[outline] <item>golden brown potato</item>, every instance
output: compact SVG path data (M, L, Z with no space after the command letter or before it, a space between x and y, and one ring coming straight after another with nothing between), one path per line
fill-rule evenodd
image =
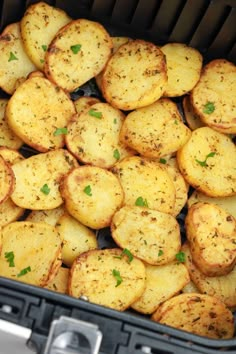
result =
M0 99L0 147L5 147L13 149L18 149L22 146L23 142L10 128L5 118L5 111L8 101L7 99Z
M76 110L77 114L79 115L84 112L88 109L93 105L100 102L101 101L97 98L88 96L84 96L77 98L74 102L74 103Z
M183 100L183 106L184 116L186 120L188 127L192 130L194 130L203 126L204 126L204 124L201 120L199 116L195 112L190 100L190 96L186 95Z
M47 77L65 90L71 92L73 91L100 73L103 69L111 54L112 42L108 33L102 25L97 22L86 20L88 19L77 19L67 24L59 31L50 44L46 53L44 70Z
M116 163L116 164L111 170L116 174L120 181L125 195L124 204L130 206L138 205L139 206L145 206L152 209L171 214L174 214L175 196L175 187L169 174L163 167L162 165L154 161L150 161L146 159L136 156L128 157Z
M196 334L210 338L223 339L232 338L234 334L234 321L232 313L221 301L214 297L203 294L193 294L180 294L168 300L158 307L152 318L154 321Z
M199 202L189 207L185 222L186 233L188 239L193 260L202 273L208 276L213 276L224 275L230 272L234 267L236 263L236 220L223 209L213 204Z
M6 110L6 118L9 125L16 135L20 137L24 142L39 151L44 152L63 147L65 143L65 136L67 132L67 128L66 127L73 114L75 114L75 108L73 103L69 96L61 89L45 78L39 77L32 77L34 78L27 79L16 91L9 101Z
M0 227L4 226L19 219L24 213L25 209L17 206L11 199L9 196L4 202L0 204Z
M48 4L41 1L28 7L23 16L20 23L23 43L28 56L32 61L38 69L43 70L44 65L45 55L50 43L58 31L60 29L69 22L72 20L65 12L58 8L53 7Z
M217 59L212 61L205 66L198 83L192 92L191 99L193 106L197 113L205 124L222 133L236 134L236 66L232 63L223 59Z
M169 154L173 154L185 144L191 136L191 132L186 125L184 125L176 104L169 99L164 98L146 107L138 109L128 114L122 125L120 136L122 142L138 152L145 157L158 158L163 157Z
M222 276L209 277L203 274L196 266L193 262L189 247L189 246L186 242L182 247L182 251L184 252L186 261L185 263L188 269L191 279L201 293L204 293L216 297L226 304L225 305L232 308L232 307L236 306L236 265L231 272L226 275Z
M145 266L141 261L135 258L130 262L124 257L122 257L122 250L118 249L108 249L104 250L92 250L81 255L75 260L72 266L69 281L69 294L78 298L82 296L87 297L90 302L109 307L121 311L123 311L129 307L132 303L142 295L145 287Z
M100 167L103 168L110 168L119 160L127 156L134 155L133 151L120 142L119 137L121 127L125 118L124 114L107 103L98 103L91 106L91 108L78 116L74 116L72 121L68 125L68 132L66 136L66 146L77 159L82 163Z
M26 218L27 221L36 222L44 222L53 226L57 226L56 225L59 219L65 212L65 210L64 205L60 205L59 207L53 209L47 210L32 210Z
M146 106L153 103L161 97L164 91L167 82L166 65L164 55L158 47L151 43L141 40L133 40L119 47L117 51L113 54L104 70L102 81L102 92L107 102L108 102L115 107L124 110L130 110Z
M0 154L3 159L9 164L12 165L20 161L24 160L24 156L17 150L1 146L0 149Z
M40 286L45 286L54 278L61 264L61 240L59 235L55 228L45 223L34 223L25 221L17 222L17 221L4 226L1 231L2 247L0 258L0 275L13 279Z
M147 314L151 314L157 309L160 304L175 295L178 294L189 281L189 275L187 269L184 264L180 264L175 262L170 263L165 265L160 266L156 266L145 264L146 272L146 285L145 290L141 297L131 305L133 309L141 313Z
M61 293L66 294L68 293L68 286L69 270L68 268L60 267L58 270L57 274L55 276L44 288Z
M60 188L62 196L65 202L65 206L69 213L76 219L83 224L94 229L98 229L106 227L110 225L112 217L114 214L122 205L124 197L124 193L118 178L111 172L101 168L92 166L82 166L72 170L63 180Z
M7 200L7 199L12 193L15 186L15 180L13 172L11 167L10 166L0 155L0 182L1 180L0 187L0 204Z
M202 127L193 131L191 137L188 141L177 153L178 164L182 174L189 184L193 186L197 190L212 197L221 197L235 195L236 193L236 173L235 169L236 163L236 147L230 138L208 127Z
M10 24L6 27L0 36L0 50L1 54L0 69L0 86L3 90L9 94L13 94L17 86L26 79L27 75L32 71L36 69L34 65L30 60L25 52L21 36L20 29L20 25L18 22Z
M167 72L168 80L167 85L165 89L164 96L170 97L174 97L183 95L192 90L197 83L200 77L202 65L203 58L199 51L182 43L168 43L161 47L161 50L164 54L166 59L167 67Z
M116 243L122 248L129 249L133 255L150 264L155 265L162 265L174 260L176 255L179 251L181 246L181 242L179 225L174 217L168 214L154 210L136 206L125 206L115 213L112 219L111 228L112 236Z
M98 248L98 245L95 233L67 213L64 213L57 222L56 227L60 235L63 242L62 247L62 261L66 266L71 267L73 262L81 253L89 251L90 249L94 249Z
M57 208L59 206L63 203L62 197L59 190L60 179L78 164L76 160L67 150L61 149L57 149L49 152L36 155L30 157L13 165L12 168L16 179L15 188L11 196L12 199L15 204L23 208L34 210L45 210Z

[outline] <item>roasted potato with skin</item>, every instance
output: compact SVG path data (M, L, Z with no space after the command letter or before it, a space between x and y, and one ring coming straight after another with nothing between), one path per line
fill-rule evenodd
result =
M191 135L191 132L183 122L176 104L169 99L163 98L150 105L136 110L128 114L122 125L120 136L122 142L131 148L139 152L143 157L159 158L174 153L179 149L187 142Z
M19 219L24 214L25 210L24 208L19 207L12 201L10 197L8 197L4 202L0 204L0 227L4 226Z
M186 120L188 127L192 130L194 130L201 127L205 125L201 120L194 110L190 100L190 96L188 95L186 95L183 99L182 103L183 105L184 116Z
M183 264L172 262L165 265L154 266L145 264L146 272L146 285L145 290L141 297L131 305L133 309L141 313L147 314L151 314L157 309L160 304L175 295L179 293L182 289L190 280L188 272L186 266Z
M131 156L133 157L128 157L116 163L111 170L119 179L125 194L124 204L130 206L139 205L148 207L148 208L171 214L174 214L175 196L175 187L169 174L161 164L138 156Z
M222 339L228 339L233 337L234 333L234 320L231 311L218 299L208 295L191 293L193 294L180 294L168 300L159 306L156 311L152 316L153 320L162 324L164 324L199 335L209 337L207 338Z
M236 263L236 221L233 216L229 214L224 210L214 204L204 203L199 202L191 206L188 211L185 221L185 227L188 240L189 240L190 248L193 260L202 273L208 276L215 276L224 275L232 271Z
M232 63L224 59L217 59L208 63L204 68L199 81L191 93L191 101L196 112L204 123L213 129L226 134L235 134L236 132L236 66Z
M71 19L65 12L58 8L51 6L44 2L41 1L28 7L23 16L20 23L23 43L26 52L29 57L38 69L43 70L44 66L45 56L47 50L51 42L58 31L60 29L65 25L71 21Z
M0 70L0 87L6 92L11 95L12 95L19 84L25 80L28 74L36 69L36 68L27 55L24 48L20 31L20 26L19 22L10 24L6 27L0 36L0 49L1 53Z
M177 155L178 165L183 176L191 186L209 196L214 197L222 197L236 195L236 173L235 169L236 163L236 147L230 138L208 127L202 127L193 131L191 136L187 143L182 148L178 150Z
M82 96L78 98L74 101L74 103L76 110L77 114L79 115L84 112L88 109L93 105L100 102L101 101L97 98L88 96Z
M54 278L45 286L43 287L49 290L54 291L65 294L69 293L68 292L68 284L69 274L69 270L68 268L60 267L58 270L58 271Z
M4 226L1 230L2 248L0 258L0 275L16 280L39 286L46 286L55 276L61 264L61 240L59 235L55 228L45 223L35 223L24 221L18 222L17 221Z
M24 160L24 156L17 150L5 147L0 147L0 154L3 159L9 164L12 165L20 161Z
M98 167L88 166L83 166L73 169L62 181L60 187L61 194L65 202L65 206L68 212L76 219L83 224L93 229L100 229L109 226L113 215L123 204L124 194L123 190L118 178L110 171Z
M23 145L23 141L11 130L6 120L5 115L5 111L8 101L7 99L0 99L0 147L5 147L13 149L18 149Z
M130 262L126 256L122 254L122 250L118 249L108 249L104 250L94 250L81 254L74 262L71 269L69 281L69 294L77 298L84 296L89 300L87 301L112 308L116 310L123 311L128 308L131 304L141 296L145 288L145 278L146 274L144 264L136 258L134 258Z
M7 200L8 198L12 193L15 187L15 180L13 171L10 165L3 159L1 155L0 156L0 182L1 180L0 187L0 204Z
M73 262L81 253L89 251L90 249L94 249L98 248L98 245L95 233L67 213L64 213L57 222L56 227L63 241L62 248L62 261L66 266L71 267Z
M236 306L236 266L232 271L226 275L222 276L209 277L203 274L196 266L193 262L189 246L186 242L182 247L182 251L185 255L185 265L187 266L189 273L191 279L201 293L207 294L216 297L226 304L225 305L231 308Z
M168 214L159 211L137 206L125 206L116 212L112 218L111 229L112 236L116 243L120 247L129 249L132 254L149 264L156 265L162 265L174 260L176 255L179 251L181 246L181 241L179 225L174 217Z
M161 97L165 89L167 79L165 58L163 53L157 46L152 43L141 40L132 40L127 43L120 46L110 59L105 68L102 79L102 93L108 103L117 108L123 110L131 110L146 106L155 102Z
M26 218L27 221L36 222L44 222L53 226L57 226L56 225L59 219L65 212L64 204L54 209L46 210L32 210Z

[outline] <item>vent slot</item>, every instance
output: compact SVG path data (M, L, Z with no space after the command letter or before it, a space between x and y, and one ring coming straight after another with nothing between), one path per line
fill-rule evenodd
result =
M137 27L135 28L145 30L151 28L153 22L156 16L163 0L149 0L148 5L147 7L147 0L140 0L137 6L132 19L131 21L132 25L132 27Z
M116 22L117 23L131 23L131 21L136 10L137 6L139 2L138 0L117 0L113 10L112 16L112 20Z
M56 0L54 5L60 8L66 12L69 16L74 19L84 17L90 17L91 9L93 4L93 0L82 0L78 1L70 0L65 1L63 0Z
M104 1L98 0L94 0L94 2L92 8L92 15L96 16L97 19L102 18L100 19L112 17L111 16L116 2L115 0L102 0Z

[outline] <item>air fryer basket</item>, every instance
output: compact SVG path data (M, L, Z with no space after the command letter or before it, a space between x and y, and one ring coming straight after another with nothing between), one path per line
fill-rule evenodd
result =
M0 278L0 318L32 329L32 334L29 344L36 347L38 353L43 353L51 322L62 315L78 319L98 325L103 334L100 354L144 353L143 348L147 346L152 354L191 353L236 353L236 338L228 340L215 340L202 337L153 322L138 314L130 311L122 313L67 296L7 279ZM49 4L63 9L73 18L87 18L101 22L112 35L125 35L134 38L143 38L160 45L169 42L182 42L196 48L203 54L205 62L215 58L224 58L236 63L236 0L66 0L44 0ZM7 24L20 20L27 6L38 1L34 0L2 0L0 4L1 8L0 27L1 31ZM72 98L83 95L99 96L99 91L91 82L80 88ZM108 230L103 230L97 234L100 248L113 246ZM177 217L183 233L184 212ZM13 309L9 314L1 310L2 305L8 305ZM27 155L33 152L26 146L22 151Z

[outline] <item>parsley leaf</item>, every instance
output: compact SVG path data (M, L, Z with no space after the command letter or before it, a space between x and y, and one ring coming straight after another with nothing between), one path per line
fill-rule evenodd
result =
M47 184L45 184L41 187L40 191L46 195L48 195L50 193L50 189Z
M133 256L131 252L126 248L124 248L120 256L114 256L114 258L122 259L125 254L128 258L128 263L131 263L134 257Z
M213 102L208 102L204 105L203 112L203 113L208 114L210 114L214 112L215 110L215 106Z
M13 52L10 52L10 56L9 57L8 62L15 60L17 60L19 59L15 56Z
M80 44L75 44L77 45L72 45L70 48L73 53L76 54L81 50L82 45Z
M158 255L158 257L162 256L164 254L163 250L159 250Z
M26 274L31 271L31 267L29 266L25 268L20 271L17 275L17 277L20 277Z
M91 186L89 185L88 185L84 188L83 192L84 190L84 193L88 195L88 196L92 196Z
M10 252L5 252L5 254L4 254L6 259L9 264L9 267L15 267L14 260L14 254L11 250Z
M144 198L140 196L140 197L137 198L135 202L136 207L137 206L141 206L146 207L148 208L148 204L147 199L142 199Z
M116 285L117 288L123 281L123 280L121 276L119 271L115 269L112 270L112 274L115 278L117 282Z
M47 50L47 45L42 45L42 48L45 53Z
M55 136L62 135L64 134L65 136L68 132L68 131L66 127L62 127L64 128L58 128L54 131L53 135Z
M120 153L118 149L115 149L113 153L113 157L117 160L121 159L120 158Z
M88 112L89 115L99 119L103 118L102 117L102 113L97 111L93 109L90 109Z
M207 155L206 156L205 160L201 161L197 159L195 159L196 162L202 166L205 167L207 166L207 161L209 157L214 157L216 153L217 152L211 152Z
M181 251L179 252L175 255L175 258L179 261L177 262L184 263L186 260L186 256L184 252Z
M167 164L165 163L167 162L166 159L162 158L160 158L159 162L163 164Z

